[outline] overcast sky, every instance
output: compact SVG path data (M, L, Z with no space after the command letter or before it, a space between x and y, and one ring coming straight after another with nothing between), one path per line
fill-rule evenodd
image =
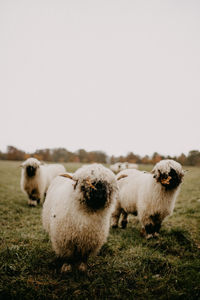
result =
M53 0L0 0L0 7L0 150L5 151L7 145L13 145L20 149L31 152L37 149L63 147L71 151L83 148L87 150L102 150L109 154L124 155L131 151L139 155L150 154L156 151L162 154L177 155L195 149L200 150L200 0L172 1L97 0Z

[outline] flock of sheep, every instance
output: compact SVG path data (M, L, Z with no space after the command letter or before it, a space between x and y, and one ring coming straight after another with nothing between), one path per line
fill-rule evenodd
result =
M110 225L114 228L118 227L125 228L127 224L127 218L128 214L138 215L142 228L142 233L147 239L158 236L161 224L165 217L172 213L184 174L184 172L181 165L173 160L163 160L156 164L151 173L136 170L138 165L125 163L120 166L120 164L111 166L112 171L100 164L93 164L84 166L79 169L73 174L67 173L64 167L59 164L43 164L35 158L30 158L22 163L21 186L22 191L28 195L28 204L35 207L40 201L43 203L42 218L43 227L48 233L50 237L53 249L58 256L63 258L64 263L61 269L63 273L72 271L75 268L84 273L87 269L87 263L89 255L95 255L106 241L109 233Z

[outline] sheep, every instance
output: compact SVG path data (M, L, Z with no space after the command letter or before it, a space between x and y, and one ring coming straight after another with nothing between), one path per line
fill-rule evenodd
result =
M121 172L121 163L117 162L117 163L110 165L110 169L114 172L113 173L117 174L120 170Z
M120 226L126 229L128 213L131 213L138 216L142 226L142 233L148 238L155 237L159 235L161 224L165 217L172 214L176 200L184 174L182 167L179 163L173 160L168 159L166 160L162 160L156 164L151 173L144 172L136 170L127 170L120 172L117 176L119 191L118 197L116 203L115 209L112 214L111 220L111 224L113 228L119 227L118 226L119 219L121 214Z
M35 158L29 158L21 164L22 169L21 176L21 183L20 181L22 193L23 192L28 195L28 202L29 206L37 206L38 203L43 202L45 195L46 192L53 178L58 175L62 173L67 172L66 171L63 165L59 164L43 164L38 160Z
M45 202L43 207L42 218L43 227L48 233L50 237L53 249L58 257L62 258L64 262L61 269L61 273L70 272L75 268L82 272L87 271L87 262L90 255L96 255L104 243L106 242L109 231L111 214L115 201L118 188L115 176L111 171L100 164L93 164L88 166L84 166L77 170L72 176L68 174L64 174L55 178L52 182L48 190Z
M138 164L132 163L128 163L128 169L138 169Z
M116 174L121 171L127 169L138 169L138 165L133 163L123 162L125 163L118 162L110 166L110 169Z

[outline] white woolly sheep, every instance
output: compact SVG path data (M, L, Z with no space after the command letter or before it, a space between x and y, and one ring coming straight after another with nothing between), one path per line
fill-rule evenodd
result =
M36 206L37 204L38 203L43 202L45 195L46 192L53 178L54 178L58 175L66 172L66 171L63 165L59 164L43 164L38 160L35 158L28 158L27 160L22 163L21 168L22 166L21 179L21 190L28 195L28 204L31 206Z
M128 169L138 169L138 165L133 163L123 162L125 163L118 162L110 166L110 169L116 174L123 170Z
M72 267L76 267L81 271L86 271L87 267L87 262L89 255L93 255L97 254L101 247L106 242L109 231L111 214L116 197L117 187L117 183L114 175L110 170L99 164L93 164L89 166L84 166L76 171L72 176L65 174L54 179L49 187L43 209L42 217L44 229L49 233L53 249L58 257L63 258L64 262L60 272L68 272L72 270Z
M151 173L144 172L136 170L127 170L120 172L117 176L119 192L114 212L112 213L111 224L113 228L118 227L120 215L122 215L120 223L121 228L125 228L127 224L127 215L131 213L138 216L142 226L142 231L147 238L158 236L161 224L165 217L172 214L174 207L176 198L180 189L180 185L183 179L184 173L181 165L173 160L163 160L156 164Z
M128 163L128 167L126 168L131 169L138 169L138 164L132 163Z

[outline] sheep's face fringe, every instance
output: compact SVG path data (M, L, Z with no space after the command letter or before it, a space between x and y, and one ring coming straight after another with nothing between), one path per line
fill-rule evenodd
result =
M36 174L37 170L41 164L41 162L34 158L29 158L21 164L22 169L23 168L27 178L33 178Z
M81 203L86 205L87 209L94 212L109 206L111 201L111 197L113 192L113 190L111 186L108 182L101 180L96 181L92 181L92 182L86 179L87 180L84 180L79 184L80 188L80 192L82 193L83 197L81 197L80 201ZM78 181L75 187L75 189L78 183Z
M177 171L172 168L171 167L170 172L165 173L161 173L159 169L158 171L159 175L158 176L154 175L155 179L156 177L157 182L160 182L162 186L164 186L166 190L171 190L175 189L179 186L182 181L183 175L182 173L178 173Z

